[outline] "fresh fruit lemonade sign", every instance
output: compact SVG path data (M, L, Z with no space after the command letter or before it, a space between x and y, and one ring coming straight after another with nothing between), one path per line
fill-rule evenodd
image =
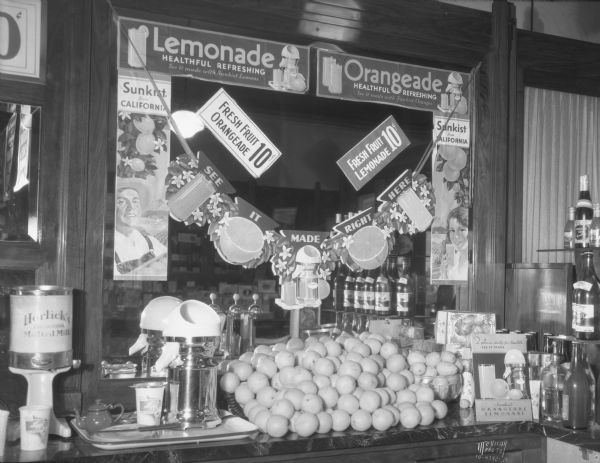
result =
M207 126L215 136L234 156L254 178L259 178L281 156L281 152L266 136L227 93L221 88L198 112Z
M410 142L394 118L390 116L353 147L341 158L336 162L357 191L361 188L396 157L402 151L407 148Z
M350 100L375 102L431 111L453 112L457 114L466 114L468 110L467 100L462 93L462 84L468 81L468 75L460 73L425 67L318 49L317 58L317 96Z
M200 79L272 90L305 93L308 89L309 63L309 48L289 44L201 30L130 18L119 18L120 28L122 32L119 36L119 67L126 69L141 69L171 75L185 75Z

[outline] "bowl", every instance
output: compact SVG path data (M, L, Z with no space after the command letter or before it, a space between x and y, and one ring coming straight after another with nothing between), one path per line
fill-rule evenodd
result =
M451 402L459 399L462 389L462 377L459 373L454 375L444 376L415 376L415 384L427 386L434 390L435 399L441 400L445 402Z

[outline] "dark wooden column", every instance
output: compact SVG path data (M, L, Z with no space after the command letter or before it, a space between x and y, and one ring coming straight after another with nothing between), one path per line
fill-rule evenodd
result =
M514 24L514 6L504 0L497 0L493 2L492 19L492 44L479 72L477 92L477 118L475 122L473 209L473 263L474 277L471 289L471 307L477 311L496 312L497 326L504 326L504 296L507 232L508 157L510 96L511 89L511 53Z

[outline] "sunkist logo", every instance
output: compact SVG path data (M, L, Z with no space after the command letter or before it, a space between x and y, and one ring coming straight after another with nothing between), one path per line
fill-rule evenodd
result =
M129 29L130 33L130 38L137 35L136 39L137 45L145 50L146 41L151 34L151 40L152 50L159 53L200 59L217 60L242 65L261 66L267 68L272 68L275 57L272 53L263 51L260 43L256 43L254 47L250 49L230 46L225 43L203 42L170 35L162 38L160 32L160 27L154 26L149 29L143 25L136 28ZM226 42L226 36L220 36L222 41ZM143 44L139 43L141 39L145 40Z

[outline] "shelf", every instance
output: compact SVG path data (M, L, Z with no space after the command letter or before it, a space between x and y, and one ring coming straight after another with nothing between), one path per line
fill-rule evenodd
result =
M537 252L582 252L589 251L596 252L596 251L600 252L600 248L595 248L588 247L584 248L571 248L567 249L563 248L555 249L538 249Z

